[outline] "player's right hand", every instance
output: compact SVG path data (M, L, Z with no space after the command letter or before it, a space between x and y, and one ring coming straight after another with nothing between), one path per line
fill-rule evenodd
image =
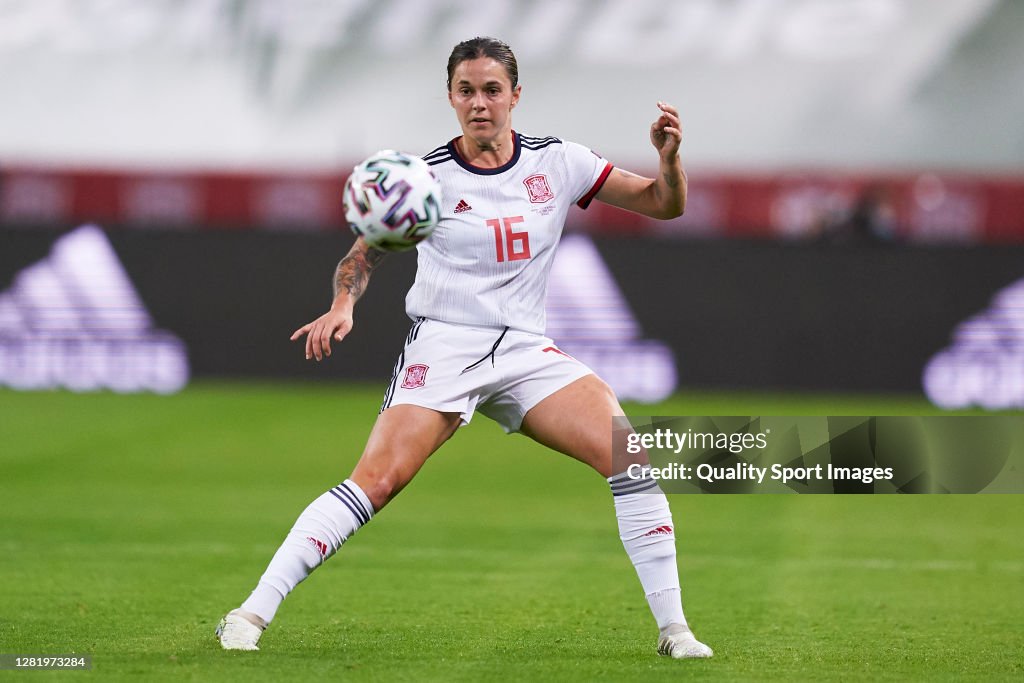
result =
M331 338L340 343L351 330L353 325L352 310L332 309L315 320L299 328L289 337L293 342L306 334L305 351L305 356L307 360L314 358L318 361L331 355Z

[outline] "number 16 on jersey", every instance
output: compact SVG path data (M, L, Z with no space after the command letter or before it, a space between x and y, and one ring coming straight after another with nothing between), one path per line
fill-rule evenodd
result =
M524 216L514 216L501 218L489 219L485 223L493 229L496 246L496 256L498 262L528 259L531 257L528 232L526 230L514 231L516 224L524 222Z

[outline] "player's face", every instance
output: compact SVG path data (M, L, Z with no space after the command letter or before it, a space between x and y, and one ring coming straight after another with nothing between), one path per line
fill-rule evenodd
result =
M454 70L448 99L456 112L464 135L481 142L487 142L511 135L511 110L518 103L521 87L512 88L511 81L503 65L494 59L486 57L460 62Z

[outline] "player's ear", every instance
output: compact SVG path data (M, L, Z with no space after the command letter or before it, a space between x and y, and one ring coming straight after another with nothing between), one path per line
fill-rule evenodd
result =
M449 88L447 91L447 97L450 104L453 108L455 107L454 103L451 89Z
M513 90L512 99L510 109L515 107L517 104L521 95L522 87L521 85L517 85Z

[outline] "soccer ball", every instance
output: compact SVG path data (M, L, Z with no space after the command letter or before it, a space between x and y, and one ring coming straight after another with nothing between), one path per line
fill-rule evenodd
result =
M419 157L386 149L373 155L355 167L344 187L343 202L345 217L354 233L364 239L369 246L382 251L407 251L433 232L440 218L441 187L425 162Z

